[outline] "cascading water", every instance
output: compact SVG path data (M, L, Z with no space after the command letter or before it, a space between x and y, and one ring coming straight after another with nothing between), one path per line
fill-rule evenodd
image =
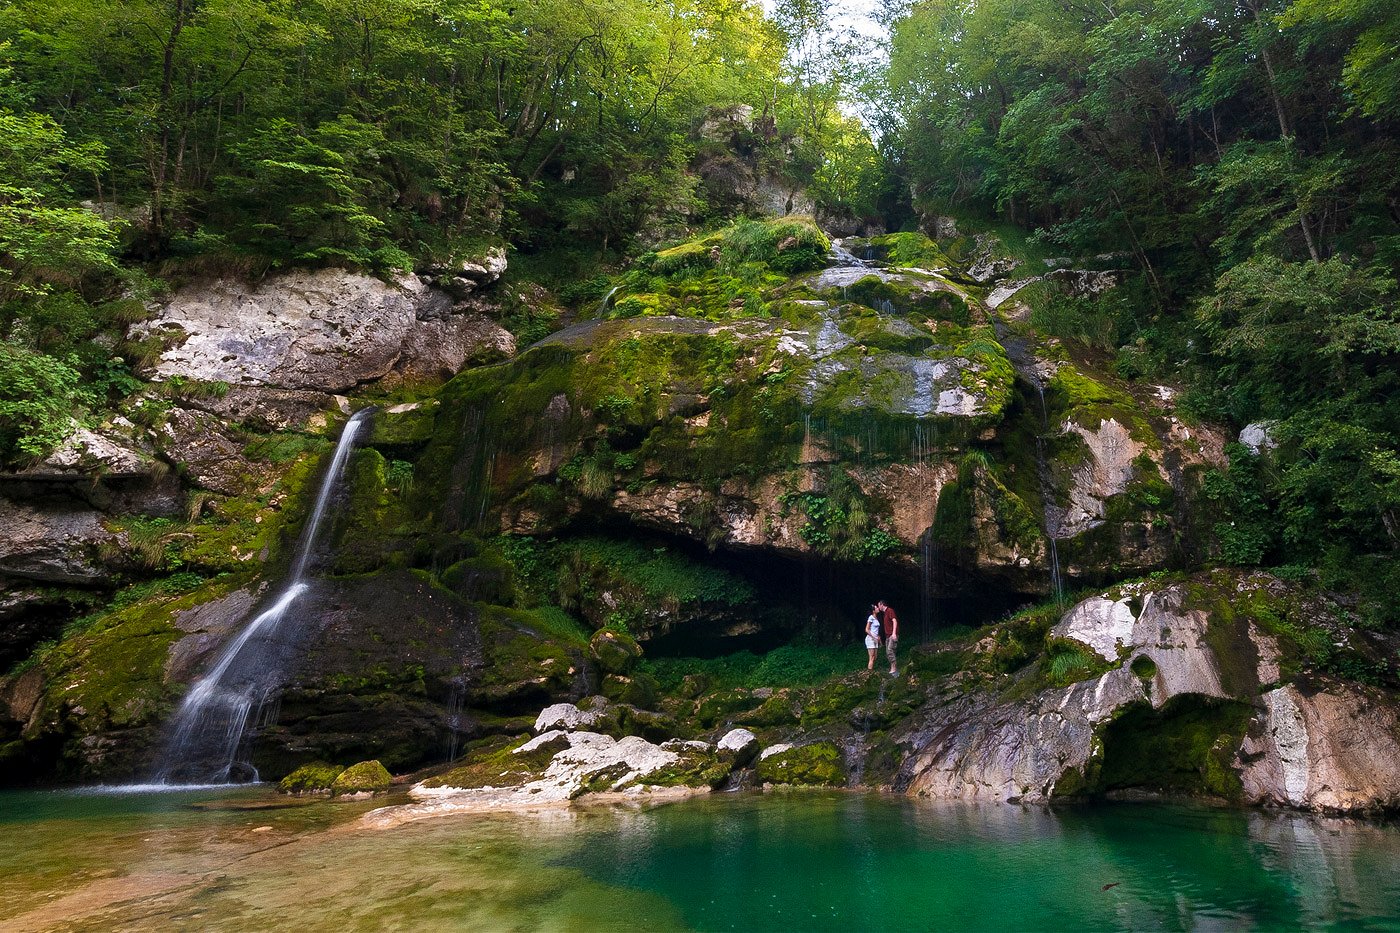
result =
M1041 418L1041 431L1036 434L1037 463L1041 479L1044 501L1045 527L1051 578L1051 590L1057 602L1064 601L1063 583L1057 547L1058 524L1051 501L1052 486L1044 448L1046 436L1049 432L1049 424L1043 384L1037 379L1034 384L1038 394Z
M251 718L274 696L296 643L295 634L282 631L285 622L299 618L291 612L309 587L306 578L330 500L341 479L358 434L371 410L365 409L353 415L344 428L307 523L288 580L274 602L250 621L223 649L213 666L187 693L170 725L170 737L155 777L158 784L170 784L174 782L223 783L238 779L256 780L256 770L238 758Z
M614 286L606 293L599 306L596 313L597 317L602 317L607 311L611 304L613 297L622 286Z

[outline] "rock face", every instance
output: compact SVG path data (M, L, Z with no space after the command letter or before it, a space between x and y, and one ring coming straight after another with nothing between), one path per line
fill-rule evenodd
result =
M1055 562L1069 579L1099 581L1195 560L1203 546L1192 532L1197 485L1206 466L1220 460L1223 446L1209 429L1188 428L1173 417L1171 392L1136 392L998 314L991 291L1014 267L987 238L949 253L918 233L834 242L826 267L768 279L782 283L721 305L710 296L737 288L720 263L726 235L717 234L656 253L645 262L665 275L634 273L613 293L599 317L556 332L501 368L466 371L445 389L424 463L436 513L522 535L548 536L581 519L628 525L734 552L760 551L789 560L874 560L905 583L949 595L995 588L1030 594L1050 591ZM636 629L644 643L662 625ZM935 553L939 571L924 566Z
M103 581L107 575L99 552L104 548L120 547L118 536L105 528L99 512L63 504L28 504L0 498L0 524L5 530L0 542L0 575L46 583L91 585Z
M537 622L529 614L479 608L406 572L383 572L317 583L299 604L304 623L288 633L287 647L295 657L277 705L261 712L271 722L253 738L250 757L264 779L276 779L312 761L346 763L375 758L399 772L440 760L461 743L529 726L522 712L546 700L584 694L591 678L586 643L541 638ZM32 763L33 775L85 781L130 779L150 772L172 701L262 605L269 589L254 585L139 602L59 646L20 680L0 682L0 759L43 748L56 757Z
M1306 691L1289 684L1262 694L1263 712L1253 722L1238 755L1245 798L1255 803L1323 811L1394 810L1400 807L1400 785L1395 776L1400 757L1400 725L1397 721L1394 696L1377 690L1328 688Z
M219 280L184 288L156 310L156 317L136 327L136 336L164 336L177 344L163 354L153 373L158 379L182 378L241 386L261 386L336 393L373 380L445 378L458 371L466 360L484 354L511 354L514 338L488 318L476 312L456 313L449 295L428 288L417 277L404 276L389 284L365 274L331 269L276 274L253 288L241 281Z
M1049 631L1052 642L1082 646L1107 670L1068 686L1037 690L1025 698L1009 699L992 689L964 689L936 697L899 741L909 750L894 784L914 795L963 800L1044 800L1050 797L1138 788L1179 793L1205 793L1249 803L1343 812L1388 810L1400 805L1400 699L1393 692L1336 682L1279 683L1298 664L1297 645L1267 630L1289 597L1285 586L1263 575L1244 578L1227 575L1166 586L1128 585L1077 604Z

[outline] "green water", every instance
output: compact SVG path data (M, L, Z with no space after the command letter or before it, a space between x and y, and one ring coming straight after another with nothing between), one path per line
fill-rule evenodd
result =
M87 795L62 792L0 794L0 929L594 930L1270 929L1316 927L1400 930L1400 827L1359 821L1151 804L1119 804L1054 809L930 804L871 794L787 793L718 796L658 806L555 809L535 813L443 816L382 830L364 828L358 817L385 802L291 802L258 788L169 794Z

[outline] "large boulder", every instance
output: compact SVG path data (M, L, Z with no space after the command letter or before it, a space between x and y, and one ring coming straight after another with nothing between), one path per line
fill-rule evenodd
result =
M257 284L223 278L186 286L156 308L153 318L132 328L134 337L160 336L174 343L155 366L152 376L303 391L340 392L372 380L445 378L458 371L466 360L484 354L513 353L513 337L492 320L477 312L455 313L451 297L430 288L411 275L389 282L361 273L338 269L296 270L272 276Z
M393 777L378 759L356 763L346 768L337 775L331 785L330 790L332 796L363 796L386 792L390 786Z

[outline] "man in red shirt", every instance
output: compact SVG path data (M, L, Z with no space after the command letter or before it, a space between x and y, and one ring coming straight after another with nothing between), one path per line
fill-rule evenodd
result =
M890 666L889 675L897 675L897 669L896 655L898 635L898 621L894 610L882 599L878 604L880 615L885 633L885 645L887 658Z

